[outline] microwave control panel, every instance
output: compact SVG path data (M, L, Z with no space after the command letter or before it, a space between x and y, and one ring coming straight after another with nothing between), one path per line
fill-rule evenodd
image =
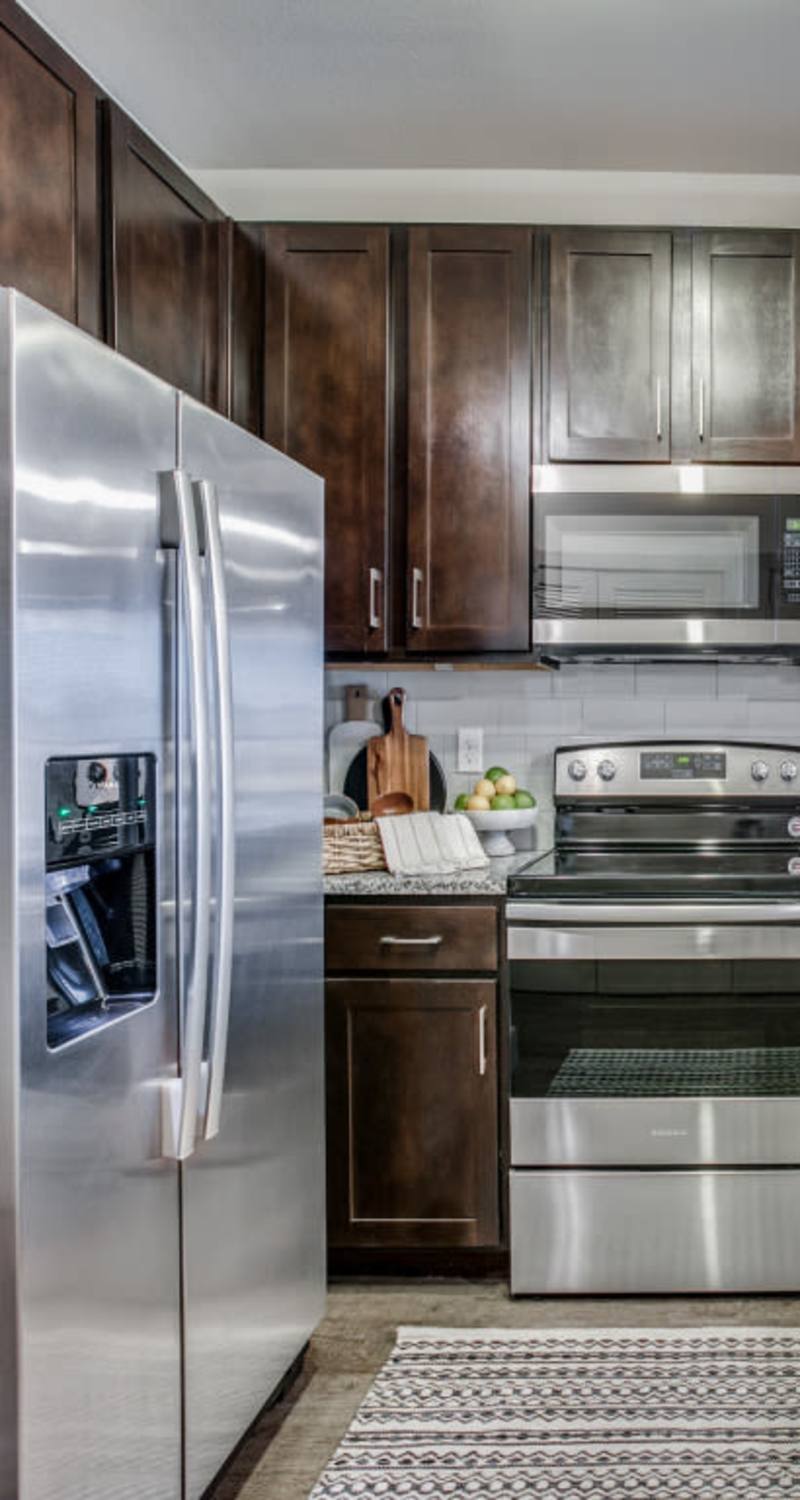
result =
M785 517L784 524L782 550L782 584L785 602L800 604L800 517Z

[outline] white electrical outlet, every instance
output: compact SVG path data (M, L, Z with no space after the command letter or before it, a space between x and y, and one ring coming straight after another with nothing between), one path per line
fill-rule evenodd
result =
M483 728L462 728L458 729L458 770L462 772L481 772L483 768Z

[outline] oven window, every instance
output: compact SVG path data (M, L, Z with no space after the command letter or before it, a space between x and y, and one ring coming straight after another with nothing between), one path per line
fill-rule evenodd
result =
M515 960L512 964L512 1093L517 1097L568 1098L721 1097L787 1097L800 1095L800 1011L797 963L790 960L637 960Z
M675 611L700 615L718 611L756 611L759 607L760 526L758 515L692 514L641 510L636 514L617 514L609 510L596 516L553 513L545 518L542 593L543 608L553 611L610 612Z

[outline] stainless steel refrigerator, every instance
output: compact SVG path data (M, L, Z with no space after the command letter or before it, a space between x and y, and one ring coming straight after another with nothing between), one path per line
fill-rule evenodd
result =
M322 1312L324 1280L321 819L323 492L319 478L17 294L0 291L0 769L2 773L0 1082L0 1494L3 1500L192 1500L201 1494L299 1353Z

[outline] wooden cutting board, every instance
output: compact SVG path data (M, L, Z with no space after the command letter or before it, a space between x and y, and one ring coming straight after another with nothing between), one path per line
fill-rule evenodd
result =
M384 702L389 727L387 734L371 739L367 746L367 802L370 809L378 796L393 792L403 792L411 797L414 811L428 811L430 806L429 752L427 739L422 736L408 734L403 721L406 694L403 688L392 688Z

